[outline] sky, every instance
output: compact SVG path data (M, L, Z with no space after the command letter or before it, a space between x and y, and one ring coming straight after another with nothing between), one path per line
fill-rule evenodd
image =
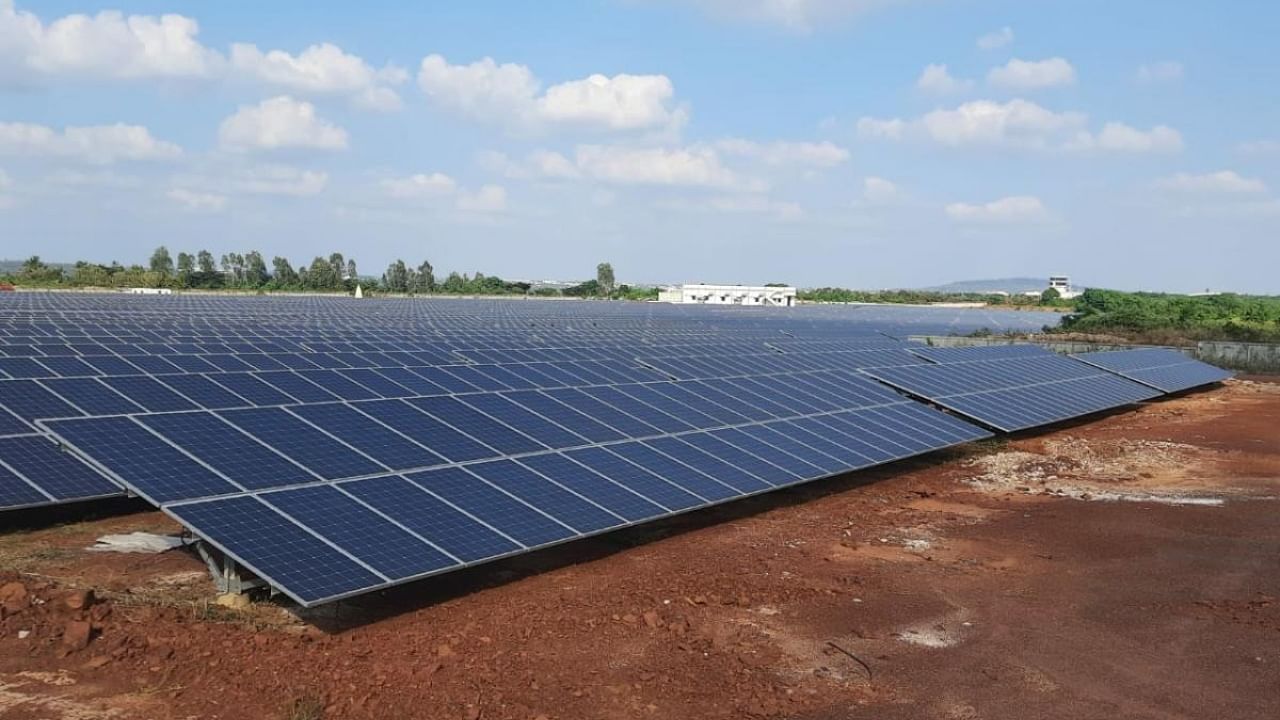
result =
M577 2L244 2L0 0L0 258L143 262L160 243L174 252L257 250L301 264L339 250L376 276L394 259L518 279L578 279L608 260L622 283L790 283L802 286L920 287L967 279L1068 274L1079 284L1130 290L1280 292L1280 48L1280 4L1269 1L923 0L600 0Z

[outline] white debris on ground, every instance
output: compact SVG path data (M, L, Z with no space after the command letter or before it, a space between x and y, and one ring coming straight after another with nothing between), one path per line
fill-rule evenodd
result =
M988 492L1018 492L1034 495L1050 495L1088 501L1120 501L1203 506L1220 506L1225 502L1222 498L1191 495L1169 491L1141 489L1117 489L1117 485L1140 485L1142 481L1157 478L1178 479L1195 466L1198 448L1186 444L1147 440L1087 441L1071 437L1045 440L1043 454L1023 451L1007 451L972 459L965 465L980 472L965 481L978 489Z
M97 539L95 544L87 548L87 550L97 552L136 553L145 554L159 554L183 546L184 542L181 538L142 532L132 532L134 533L105 535Z

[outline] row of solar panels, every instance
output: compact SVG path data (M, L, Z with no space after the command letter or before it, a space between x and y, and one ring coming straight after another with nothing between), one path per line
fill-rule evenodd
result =
M915 350L948 364L901 366L874 370L744 375L742 366L727 354L722 377L639 382L619 379L580 388L486 391L420 396L392 380L402 394L344 402L301 400L299 404L235 410L186 409L38 423L116 482L158 504L208 541L302 604L316 604L593 533L892 460L986 436L988 432L900 396L869 377L998 429L1029 427L1156 396L1150 388L1074 360L1019 346L1015 349ZM1096 360L1125 372L1200 384L1215 376L1175 353L1142 351L1144 356L1097 354ZM69 484L52 469L53 460L75 462L41 437L9 438L41 447L48 480ZM695 364L663 367L669 376L708 371L706 358ZM222 381L228 374L133 378L158 383L182 376ZM34 460L26 471L9 474L54 496L32 479ZM826 347L823 354L848 354Z

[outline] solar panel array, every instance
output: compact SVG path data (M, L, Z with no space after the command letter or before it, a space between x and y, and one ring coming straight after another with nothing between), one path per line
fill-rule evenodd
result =
M1092 352L1073 355L1076 359L1168 393L1173 393L1222 381L1232 376L1229 372L1189 357L1179 351L1162 348L1145 348L1144 349Z
M931 365L874 368L863 372L905 392L930 401L995 429L1010 432L1036 427L1158 397L1160 393L1146 386L1063 356L1045 356Z
M945 350L903 343L901 335L974 322L961 311L856 307L762 311L627 303L371 300L22 294L0 297L0 509L132 493L156 504L209 544L302 605L319 604L550 545L988 437L991 432L912 398L921 397L999 430L1034 426L1159 394L1108 372L1025 346ZM1008 322L1027 322L1026 313L1009 313Z

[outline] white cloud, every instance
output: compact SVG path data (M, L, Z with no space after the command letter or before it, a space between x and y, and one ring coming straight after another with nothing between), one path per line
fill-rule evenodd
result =
M452 65L442 56L433 54L423 58L418 75L419 88L436 104L470 118L526 131L560 125L577 126L615 131L644 130L676 130L688 120L686 110L673 105L674 88L667 76L618 74L612 77L596 74L583 79L553 85L542 92L541 84L527 66L511 63L499 64L487 57L467 65Z
M237 112L224 120L219 129L219 141L224 148L243 150L311 149L338 150L347 148L348 138L346 130L320 118L311 103L294 99L288 96L277 96L253 106L241 106Z
M686 0L717 17L778 26L791 31L806 32L829 23L839 22L869 11L896 4L900 4L905 0Z
M763 183L743 178L724 166L713 149L697 147L673 149L591 145L583 145L576 148L575 165L583 175L606 182L621 184L698 187L759 191L763 189Z
M792 221L804 217L803 208L796 202L775 200L762 194L717 195L701 198L682 197L661 199L655 205L660 208L688 212L711 212L727 214L747 214L768 216L780 221Z
M1048 211L1040 200L1033 196L1010 196L983 204L953 203L945 207L946 214L955 221L970 224L1019 224L1043 222L1049 218Z
M1076 83L1076 72L1068 61L1060 56L1040 61L1026 61L1016 58L1009 60L1007 64L991 69L987 76L988 83L995 86L1016 90L1034 90Z
M914 120L864 118L858 121L858 132L863 137L888 139L921 138L951 147L978 146L1006 147L1043 150L1169 153L1181 151L1183 144L1180 133L1175 129L1159 125L1145 131L1117 122L1107 122L1097 134L1088 129L1088 117L1082 113L1053 111L1028 100L1016 99L1004 103L988 100L976 100L964 103L953 109L938 109Z
M252 194L279 195L298 197L313 196L323 191L327 184L328 174L324 172L303 170L285 165L265 165L252 168L237 174L230 182L230 186L237 191Z
M390 66L378 71L361 58L329 43L312 45L295 56L281 50L262 51L254 44L236 43L231 46L230 60L233 68L240 75L292 92L308 94L338 94L350 96L359 106L376 110L395 110L401 106L401 97L389 86L403 83L407 78L407 73L401 68Z
M940 95L962 93L972 88L973 84L972 80L956 78L950 75L948 68L945 64L930 64L923 70L916 83L917 88L924 92Z
M885 205L894 203L901 198L901 191L895 183L879 177L871 176L864 178L862 199L865 203L873 205Z
M454 179L441 173L436 172L428 174L417 174L402 178L389 179L382 181L381 185L390 196L398 198L428 198L452 195L457 190L457 184Z
M859 118L856 126L858 135L865 138L902 139L907 124L902 119L880 119L868 117Z
M487 184L475 192L465 191L459 192L456 199L456 208L463 211L483 213L500 212L506 209L507 194L505 188L499 185Z
M743 139L731 138L718 141L714 144L716 149L726 154L751 158L772 166L796 165L822 167L834 167L847 161L850 156L849 151L830 142L803 142L781 141L761 143Z
M1106 151L1140 153L1179 153L1184 147L1181 135L1178 131L1163 125L1158 125L1147 131L1139 130L1123 123L1111 122L1105 124L1101 132L1095 135L1085 132L1080 134L1067 145L1070 150L1092 150L1097 149Z
M1139 82L1152 84L1161 83L1171 83L1182 80L1184 69L1181 63L1173 61L1162 61L1141 65L1136 72L1135 77Z
M132 79L143 78L205 78L217 76L224 62L220 54L203 46L196 38L199 28L195 20L174 13L161 16L137 15L124 16L120 11L104 11L94 16L79 14L67 15L46 25L33 13L17 10L10 1L0 4L0 62L21 82L27 73Z
M1156 185L1159 189L1196 194L1259 194L1267 192L1267 187L1261 180L1243 177L1234 171L1223 170L1215 172L1197 175L1186 173L1180 173L1157 180Z
M167 197L190 211L218 212L224 209L228 199L225 195L193 191L185 188L174 188L165 193Z
M981 100L964 103L953 110L936 110L925 115L920 122L926 134L937 143L954 146L969 144L1044 146L1056 135L1085 125L1086 116L1076 113L1056 113L1030 101L1016 99L1005 103Z
M61 132L45 126L25 123L0 123L0 154L30 155L68 158L96 164L108 164L123 160L162 160L176 158L182 154L181 148L170 142L159 140L152 136L146 127L121 124L100 126L68 127Z
M985 50L991 50L1006 46L1012 43L1015 38L1013 28L1006 26L998 30L984 35L978 38L976 42L978 48Z

